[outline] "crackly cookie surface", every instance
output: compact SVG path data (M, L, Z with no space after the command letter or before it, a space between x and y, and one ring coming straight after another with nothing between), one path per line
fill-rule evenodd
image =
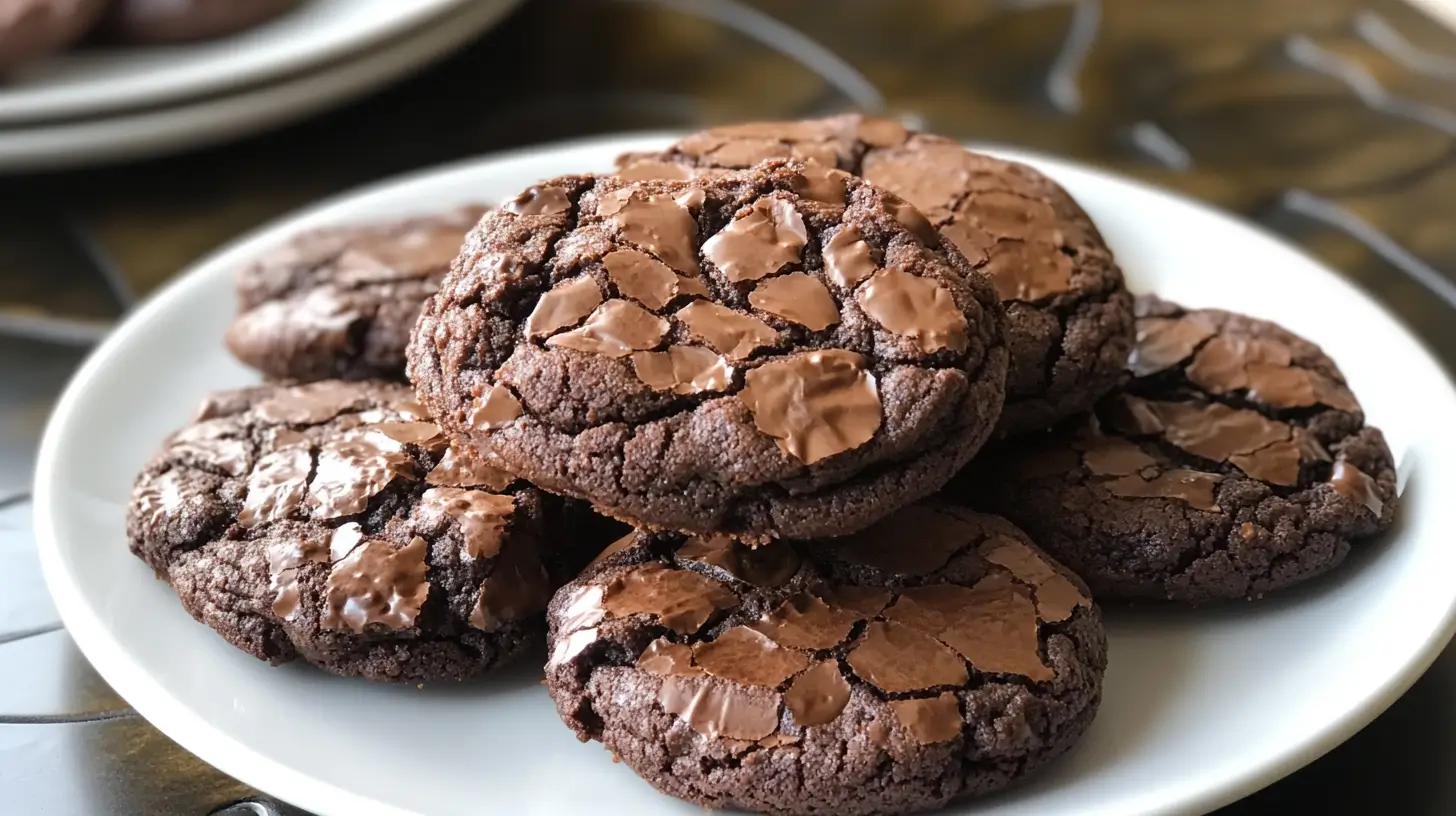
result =
M715 128L690 135L659 154L630 154L619 159L620 173L631 178L680 178L715 174L775 157L800 159L851 172L909 201L992 282L1007 312L1009 360L1006 402L997 430L1001 436L1048 428L1061 419L1086 410L1116 385L1132 340L1132 302L1114 258L1087 214L1059 185L1029 166L970 151L950 139L909 131L894 121L850 115L816 120L754 123Z
M1082 583L1043 554L1008 521L952 507L917 504L852 537L820 545L778 542L750 550L726 536L696 537L635 532L608 550L584 576L556 593L548 613L551 651L546 682L560 714L582 739L596 739L658 789L703 806L783 814L878 814L917 811L993 791L1031 772L1072 745L1096 715L1105 660L1105 639L1098 613Z
M403 380L406 344L423 302L434 293L459 251L465 235L484 211L484 207L463 207L455 211L390 222L318 229L305 232L240 269L235 280L240 312L225 336L228 347L241 361L273 378L303 382L334 378Z
M409 682L464 679L507 661L540 636L548 595L593 553L592 545L557 501L448 446L439 427L429 421L408 387L384 382L325 381L295 387L261 386L210 396L196 422L173 434L137 478L126 522L132 550L172 586L191 615L246 652L276 664L300 658L336 674Z
M710 179L671 182L571 175L540 183L485 217L468 239L461 258L423 312L410 347L410 377L422 399L446 428L546 490L587 499L608 515L656 529L803 538L852 532L937 489L989 436L1001 405L1006 361L1002 314L991 286L956 253L943 251L924 217L903 201L843 172L779 162Z
M1001 513L1027 529L1044 548L1087 580L1099 598L1162 598L1188 602L1257 596L1316 576L1343 561L1353 541L1379 533L1393 521L1396 478L1391 454L1379 430L1365 425L1363 413L1335 364L1313 344L1271 323L1219 310L1188 310L1149 296L1138 299L1138 340L1128 363L1130 382L1100 403L1090 422L1075 422L1040 440L1010 443L972 465L946 494Z

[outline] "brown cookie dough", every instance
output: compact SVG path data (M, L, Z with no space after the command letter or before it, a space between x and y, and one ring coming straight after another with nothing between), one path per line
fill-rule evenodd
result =
M984 443L1000 410L1006 358L1001 311L988 280L972 273L961 254L945 251L914 209L853 176L780 161L709 180L633 182L613 177L568 176L540 183L481 220L439 293L426 306L410 346L410 376L425 404L448 430L543 489L589 500L608 515L649 528L739 534L752 538L829 536L853 532L938 489Z
M259 25L292 10L300 4L300 0L109 0L110 9L103 24L103 30L109 39L130 44L158 44L190 42L225 37Z
M974 463L946 494L1004 515L1026 528L1043 547L1086 579L1099 599L1165 599L1188 602L1256 597L1316 576L1343 561L1353 542L1382 532L1393 520L1396 478L1392 457L1380 431L1365 425L1363 413L1335 364L1313 344L1269 322L1217 310L1190 310L1150 297L1138 299L1138 340L1128 364L1130 379L1125 388L1102 400L1091 420L1073 422L1042 439L1009 442Z
M1059 185L1029 166L976 153L947 138L909 131L893 121L850 115L817 120L745 124L716 128L691 135L659 154L630 154L619 159L620 171L627 178L683 178L745 167L772 157L802 159L851 172L911 202L992 282L1007 311L1009 360L1006 402L997 432L1001 436L1048 428L1061 419L1085 411L1115 386L1132 341L1132 305L1119 268L1089 217Z
M276 665L299 658L336 674L403 682L465 679L508 661L541 636L542 612L553 588L572 576L596 548L560 502L446 445L442 431L428 419L406 386L380 382L327 381L296 387L264 386L219 393L208 399L197 421L172 435L137 479L126 523L132 550L174 588L187 611L242 650Z
M62 50L84 36L96 23L107 4L107 0L4 0L0 5L0 75L26 62Z
M406 344L423 302L434 292L460 250L464 236L486 209L476 206L435 215L391 222L308 231L239 270L236 283L240 312L225 336L228 347L240 360L272 378L305 382L326 379L403 379Z
M1003 519L921 503L833 546L776 542L751 550L725 537L630 534L552 599L547 686L562 718L583 740L595 739L660 791L711 809L734 808L764 813L863 816L920 811L992 792L1032 773L1075 743L1097 712L1106 657L1105 634L1085 587Z

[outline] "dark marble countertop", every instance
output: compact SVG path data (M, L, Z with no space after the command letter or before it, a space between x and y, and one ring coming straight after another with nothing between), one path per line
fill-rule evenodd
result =
M34 561L27 494L36 442L53 398L88 348L135 302L196 258L240 233L321 197L389 175L498 149L610 131L688 127L751 118L789 118L860 107L883 110L949 136L1022 145L1095 163L1208 200L1295 241L1378 297L1418 331L1449 367L1456 358L1456 34L1396 0L759 0L535 0L468 49L385 93L307 123L233 145L120 167L0 180L0 813L265 815L294 812L205 766L140 719L91 670L57 622ZM1223 812L1229 816L1365 810L1416 815L1456 813L1456 651L1454 647L1389 711L1344 745L1300 772Z

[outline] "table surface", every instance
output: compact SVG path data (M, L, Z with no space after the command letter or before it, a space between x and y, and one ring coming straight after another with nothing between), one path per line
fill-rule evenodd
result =
M1456 362L1456 159L1456 35L1397 0L897 0L841 0L827 14L822 0L633 0L536 0L460 54L383 94L299 126L225 147L125 167L0 180L0 813L256 815L296 812L205 766L135 715L92 671L57 621L35 565L27 496L35 445L52 400L87 349L135 302L190 262L233 236L326 195L393 174L502 148L627 129L693 127L748 118L790 118L860 107L877 108L948 136L1024 145L1110 167L1209 200L1304 245L1397 311L1448 364ZM1230 816L1367 809L1413 815L1456 813L1456 652L1453 647L1403 699L1348 743L1286 780L1220 813ZM805 36L840 58L816 61ZM763 9L785 25L764 27Z

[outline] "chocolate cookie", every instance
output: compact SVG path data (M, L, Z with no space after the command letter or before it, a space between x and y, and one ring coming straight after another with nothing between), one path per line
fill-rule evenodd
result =
M0 3L0 74L23 63L63 49L81 38L92 28L107 5L106 0L6 0Z
M190 42L224 37L251 28L291 10L300 4L299 0L110 0L110 10L103 25L108 38L121 42L136 44L157 44Z
M485 208L469 207L448 213L387 223L308 231L239 270L236 282L240 313L226 334L227 345L240 360L274 378L307 382L324 379L403 379L406 344L423 302L433 293L459 251L465 234L479 219Z
M1043 555L1022 533L1000 518L921 503L833 546L775 542L751 550L728 538L635 533L611 548L586 575L556 593L548 612L551 651L546 684L562 718L583 740L596 739L660 791L709 808L734 808L767 813L854 816L921 811L990 792L1032 772L1074 744L1097 711L1107 648L1099 614L1081 581Z
M909 131L893 121L850 115L818 120L745 124L712 129L691 135L661 154L630 154L619 159L620 173L629 178L680 178L746 166L775 157L809 160L853 173L913 203L981 271L990 276L1008 314L1007 340L1010 353L1006 402L996 433L1001 436L1048 428L1058 420L1085 411L1115 386L1132 341L1132 304L1119 268L1089 217L1059 185L1029 166L976 153L947 138Z
M540 183L482 220L438 294L426 306L410 346L410 375L421 398L445 427L545 490L587 499L610 516L656 529L800 538L851 533L939 488L989 436L1001 404L1006 358L1001 311L990 285L955 252L946 253L922 216L902 201L844 173L780 162L714 179L634 182L612 177L571 176Z
M1257 597L1315 576L1342 562L1354 541L1382 532L1393 520L1396 478L1391 454L1379 430L1366 426L1361 409L1335 364L1313 344L1269 322L1217 310L1188 310L1148 296L1138 299L1138 341L1128 364L1130 379L1125 388L1102 401L1091 420L1073 422L1041 440L1013 442L975 462L947 493L1006 516L1027 529L1043 547L1086 579L1099 600L1153 598L1188 602Z
M406 386L387 383L327 381L296 387L264 386L220 393L210 398L196 422L172 435L137 479L126 523L132 550L174 588L187 611L237 647L275 665L299 658L336 674L405 682L463 679L500 665L541 636L543 610L551 592L591 555L591 543L578 536L559 502L449 447Z

